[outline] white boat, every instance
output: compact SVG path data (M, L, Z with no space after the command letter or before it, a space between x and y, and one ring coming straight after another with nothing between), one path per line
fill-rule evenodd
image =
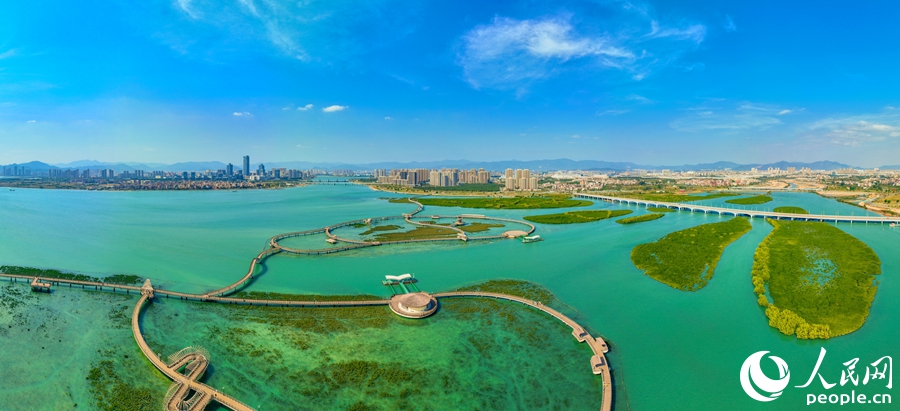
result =
M542 239L539 235L535 235L533 236L526 236L522 237L522 242L525 243L530 243L534 242L543 241L543 237Z

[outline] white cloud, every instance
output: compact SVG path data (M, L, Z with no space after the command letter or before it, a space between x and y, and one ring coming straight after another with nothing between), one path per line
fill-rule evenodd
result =
M196 20L200 17L198 13L191 7L192 0L175 0L174 4L192 19Z
M789 109L784 109L776 114L780 116L792 113L793 111Z
M651 31L645 36L651 38L672 38L680 40L688 40L699 44L704 40L706 33L706 28L704 25L696 24L681 28L673 27L661 27L657 21L653 20L651 23Z
M310 146L299 144L297 144L296 147L299 148L303 149L310 148Z
M384 120L390 121L394 119L393 118L389 116L385 117L384 116Z
M852 116L840 118L829 118L818 121L808 126L809 131L808 136L813 140L837 145L855 147L868 143L881 142L893 139L900 138L900 115L892 113L884 114Z
M234 111L233 116L238 117L253 117L253 115L251 113L247 112L235 112Z
M569 70L607 70L614 73L621 73L635 81L640 81L660 68L675 63L684 52L694 49L705 39L707 28L701 24L666 25L661 23L650 6L625 2L612 3L604 18L584 17L581 13L576 20L569 14L520 20L496 15L490 23L476 26L461 37L461 47L457 57L466 79L474 88L519 89L519 94L531 82L555 76Z
M692 132L703 131L721 131L732 132L746 130L764 130L783 123L776 117L785 110L772 106L745 102L734 105L724 101L709 101L713 104L690 108L691 113L670 123L670 127L680 131Z
M576 135L572 135L571 138L576 139L582 138L581 137L581 136L577 134Z
M641 103L650 104L651 104L655 102L646 97L636 94L631 94L625 97L626 100L636 101Z
M16 49L10 49L6 51L1 53L0 54L0 60L12 57L18 55L18 50Z
M621 68L635 59L633 52L616 44L613 38L606 36L589 37L578 34L566 16L539 20L519 20L497 17L489 24L476 27L463 37L464 51L459 57L468 81L475 87L485 86L500 87L511 85L526 80L547 77L552 70L551 63L559 63L590 56L601 66Z
M307 111L313 108L314 107L313 104L306 104L305 106L299 107L296 109L299 111Z
M334 112L342 111L350 107L349 106L333 105L332 105L322 109L322 111L327 113Z
M599 116L603 116L610 115L615 116L627 113L631 110L604 110L606 111L598 112L597 115Z
M36 120L28 120L27 123L36 123Z
M726 19L724 25L723 23L723 28L728 32L733 32L737 31L737 27L732 18L730 15L725 15Z

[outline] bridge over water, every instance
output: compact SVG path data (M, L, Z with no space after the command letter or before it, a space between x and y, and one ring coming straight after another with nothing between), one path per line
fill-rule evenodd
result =
M878 224L893 223L900 223L900 217L874 216L846 216L838 215L782 213L770 211L763 211L699 205L684 203L665 202L650 200L635 199L592 194L576 193L575 197L618 203L640 205L650 207L667 208L706 214L731 215L738 217L759 218L769 218L781 220L852 223L874 223Z

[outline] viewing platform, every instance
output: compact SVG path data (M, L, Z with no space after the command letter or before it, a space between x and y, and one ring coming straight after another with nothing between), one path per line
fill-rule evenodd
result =
M50 291L51 284L44 282L40 282L38 277L35 277L30 284L32 291L45 292L49 293Z

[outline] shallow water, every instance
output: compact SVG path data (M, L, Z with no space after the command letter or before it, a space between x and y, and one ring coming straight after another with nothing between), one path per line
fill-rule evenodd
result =
M817 382L804 389L792 387L806 383L822 346L828 350L820 372L831 384L839 380L843 362L860 357L860 367L888 354L897 357L896 342L900 337L895 317L900 313L900 286L895 278L900 262L896 250L900 230L881 225L837 224L872 247L883 261L880 286L867 323L856 333L826 341L799 341L770 328L753 292L750 280L753 252L772 227L762 220L752 220L753 229L727 248L710 283L697 293L676 291L647 277L633 266L628 255L635 245L657 239L672 231L729 218L677 211L655 221L622 226L610 220L574 225L538 225L537 233L547 240L529 245L510 240L444 244L436 243L369 248L324 256L277 255L265 261L263 275L257 277L248 290L299 293L332 294L364 293L386 296L390 293L379 282L387 274L414 273L424 291L441 291L489 279L512 278L533 281L545 286L578 313L579 320L611 342L617 409L649 410L688 409L792 410L804 406L807 393L850 393L850 386L825 389ZM48 267L98 274L128 273L146 277L165 287L192 292L213 289L238 279L271 236L284 232L311 229L347 220L408 212L416 208L410 204L391 204L378 197L398 197L356 186L315 186L284 190L223 192L95 192L32 190L0 191L0 264ZM738 379L740 366L748 355L765 349L790 364L792 384L777 401L759 404L743 393ZM775 201L754 207L800 206L812 212L863 215L867 211L811 194L775 192ZM457 208L427 207L422 215L472 213L511 218L566 210L469 210ZM239 357L226 356L226 365L216 365L222 357L213 355L213 367L223 367L209 377L227 379L228 367L240 367ZM205 344L188 334L169 341L159 337L158 342L174 349L180 345ZM880 380L854 388L857 393L889 392ZM598 203L587 209L630 208L638 215L647 212L643 207ZM264 403L265 396L248 391L241 394ZM79 326L89 330L97 326L85 320ZM89 368L90 356L76 360ZM703 204L723 204L725 199L715 199ZM449 335L463 325L448 325ZM314 241L325 246L324 237Z

